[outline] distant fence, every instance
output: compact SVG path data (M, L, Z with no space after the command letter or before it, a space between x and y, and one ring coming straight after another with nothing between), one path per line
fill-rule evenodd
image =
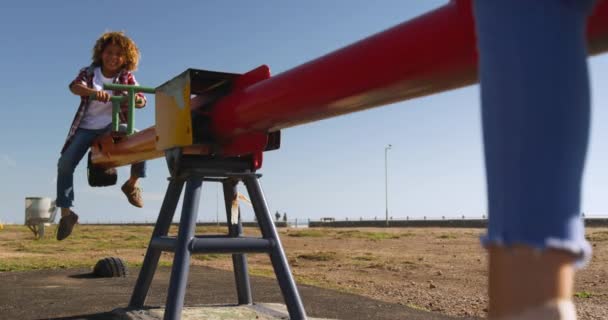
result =
M450 219L407 219L389 220L388 227L435 227L458 228L483 228L487 227L487 219L474 218L458 219L452 218ZM276 228L319 227L342 228L375 227L381 228L386 226L386 220L373 219L375 220L348 220L318 221L307 219L296 219L285 221L275 221ZM90 221L86 221L81 224L94 225L109 225L154 226L155 222L119 221L114 222ZM585 218L585 227L608 227L608 218ZM195 223L198 226L205 226L207 227L220 226L226 227L226 222L204 221ZM256 221L244 221L242 223L244 227L259 227ZM179 225L176 221L171 225Z
M585 226L588 227L604 227L608 226L608 218L588 218L586 219L585 220Z
M388 227L441 227L464 228L485 228L488 220L482 219L448 219L444 220L389 220ZM341 221L309 221L309 227L332 227L336 228L347 227L387 227L386 220L345 220Z
M389 220L388 225L390 227L435 227L458 228L483 228L487 227L487 219L443 219L441 220ZM387 227L386 220L343 220L339 221L308 221L308 227L320 227L343 228L350 227L354 228L361 227ZM585 225L588 227L608 227L608 218L585 218Z

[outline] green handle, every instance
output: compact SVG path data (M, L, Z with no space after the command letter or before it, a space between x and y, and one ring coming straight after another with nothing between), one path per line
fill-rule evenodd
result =
M131 85L127 85L111 83L107 83L105 84L104 85L104 89L108 90L123 91L127 91L131 89L133 89L136 93L138 92L154 94L156 89L152 87L148 87Z
M104 90L123 91L127 91L127 96L112 96L110 100L112 103L112 131L119 131L119 121L120 107L121 103L125 101L125 98L128 102L127 134L128 135L134 134L134 114L136 93L140 92L147 93L155 93L155 88L138 86L131 85L113 84L108 83L103 86ZM95 95L91 95L91 99L95 99Z

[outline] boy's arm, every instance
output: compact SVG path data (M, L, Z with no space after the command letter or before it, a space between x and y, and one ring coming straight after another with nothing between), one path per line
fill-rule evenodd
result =
M88 88L87 84L89 80L88 68L85 67L79 70L78 75L70 82L69 87L70 90L73 94L81 96L88 96L94 93Z
M94 89L88 87L87 83L91 80L89 72L87 67L81 69L75 79L69 84L69 88L72 93L79 96L84 97L95 95L95 99L102 102L106 102L110 100L111 96L106 92L102 90L101 91L97 91Z
M82 96L89 96L96 93L96 90L89 88L85 85L78 83L72 83L69 88L71 92L75 95Z
M80 96L88 96L95 95L95 99L102 102L108 102L112 96L106 92L102 90L99 91L89 88L85 85L78 83L72 83L70 86L70 91L74 94Z

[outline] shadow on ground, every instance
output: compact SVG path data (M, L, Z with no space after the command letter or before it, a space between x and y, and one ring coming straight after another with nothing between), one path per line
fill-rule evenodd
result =
M95 278L86 269L69 269L67 270L50 270L26 272L8 272L0 273L0 314L3 319L13 319L94 320L107 319L110 311L127 306L139 270L132 270L126 278ZM346 319L455 319L451 317L375 300L360 296L309 286L299 286L304 305L309 316L325 318ZM185 304L189 306L216 304L237 304L233 273L222 270L193 266L190 273ZM254 302L284 303L276 279L252 277L251 283ZM155 277L146 302L147 306L164 306L170 272L170 268L159 268Z

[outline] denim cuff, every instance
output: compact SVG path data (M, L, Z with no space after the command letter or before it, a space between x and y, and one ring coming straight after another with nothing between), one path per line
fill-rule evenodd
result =
M540 251L548 249L553 249L562 250L574 254L577 259L575 265L578 269L582 268L590 262L592 254L592 249L590 244L586 239L584 235L584 220L579 217L571 217L567 224L568 226L565 234L549 233L532 237L523 233L520 229L500 228L489 228L487 234L480 237L481 244L486 249L493 245L505 247L510 247L516 245L522 245L530 247Z

